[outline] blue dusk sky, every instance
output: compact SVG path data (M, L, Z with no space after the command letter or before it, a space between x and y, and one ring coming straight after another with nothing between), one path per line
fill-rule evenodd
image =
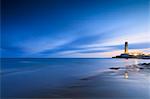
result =
M53 57L57 58L64 57L79 57L79 58L83 57L87 58L92 57L98 58L96 57L111 57L119 54L123 52L124 44L125 41L128 41L129 45L129 51L142 51L146 53L150 53L150 30L149 32L150 22L150 0L2 0L1 5L1 49L0 49L2 57Z

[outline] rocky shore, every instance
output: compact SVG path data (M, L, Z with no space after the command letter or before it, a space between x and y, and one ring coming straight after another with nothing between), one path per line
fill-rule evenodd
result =
M140 69L138 70L145 69L150 69L150 63L142 63L134 65L129 65L125 67L114 67L108 68L114 70L125 69L129 70L130 69Z

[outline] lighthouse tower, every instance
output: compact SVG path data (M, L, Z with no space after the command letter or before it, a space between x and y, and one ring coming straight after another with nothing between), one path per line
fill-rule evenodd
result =
M128 54L128 42L125 42L124 53L124 54Z

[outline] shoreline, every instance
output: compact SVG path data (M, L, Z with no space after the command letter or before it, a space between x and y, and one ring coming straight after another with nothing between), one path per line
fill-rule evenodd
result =
M124 67L119 67L119 69L115 69L109 68L105 71L101 72L98 74L93 75L86 77L81 78L77 80L77 81L70 85L67 85L63 88L61 88L58 90L53 91L51 94L46 96L47 95L37 96L43 98L73 98L71 99L78 98L91 98L114 99L122 99L126 98L131 99L139 99L144 96L144 98L142 99L147 99L149 96L148 90L149 90L147 86L143 84L144 85L140 85L144 81L139 81L139 77L144 71L144 74L150 73L143 70L148 69L149 72L150 70L150 63L142 63L140 64L135 65L131 65ZM142 66L145 66L144 67L140 69L141 65ZM149 85L150 84L148 81L147 85ZM130 93L127 91L130 90ZM128 76L128 77L125 76L129 75ZM141 78L143 79L142 76ZM143 91L146 90L148 91ZM139 69L137 69L138 67ZM139 73L140 71L141 73ZM137 83L138 85L136 85ZM138 92L138 96L137 94ZM148 68L147 67L148 65Z
M109 99L109 98L118 99L128 97L126 98L131 99L132 96L133 98L134 99L138 99L138 97L143 97L143 96L147 99L148 95L148 88L149 82L144 81L149 79L148 74L150 73L149 64L150 64L148 61L142 60L136 61L138 60L109 60L101 59L103 60L98 59L94 60L93 59L85 60L76 59L72 61L68 62L68 60L60 61L46 60L45 62L43 58L40 63L39 60L34 60L34 59L29 62L25 60L17 61L15 65L20 66L25 65L25 68L20 68L20 71L18 68L19 73L14 73L6 76L2 75L3 79L2 86L3 84L3 90L7 90L8 91L2 93L3 97L6 98L96 98ZM32 67L28 69L27 70L28 67L27 66ZM52 63L56 63L57 64L52 64ZM136 63L140 63L141 64L136 64ZM131 92L128 91L131 90Z

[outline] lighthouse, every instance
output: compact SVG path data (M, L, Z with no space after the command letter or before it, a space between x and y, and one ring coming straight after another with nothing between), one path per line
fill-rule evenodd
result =
M125 42L124 53L124 54L128 54L128 42Z
M111 58L125 58L128 59L128 58L136 58L136 59L150 59L150 55L145 55L145 54L136 54L136 52L133 53L133 54L132 54L128 52L128 42L125 42L125 44L124 44L124 52L122 54L119 55ZM126 78L128 78L128 74L127 73L125 73ZM135 53L135 54L134 53ZM136 55L135 55L136 54Z

